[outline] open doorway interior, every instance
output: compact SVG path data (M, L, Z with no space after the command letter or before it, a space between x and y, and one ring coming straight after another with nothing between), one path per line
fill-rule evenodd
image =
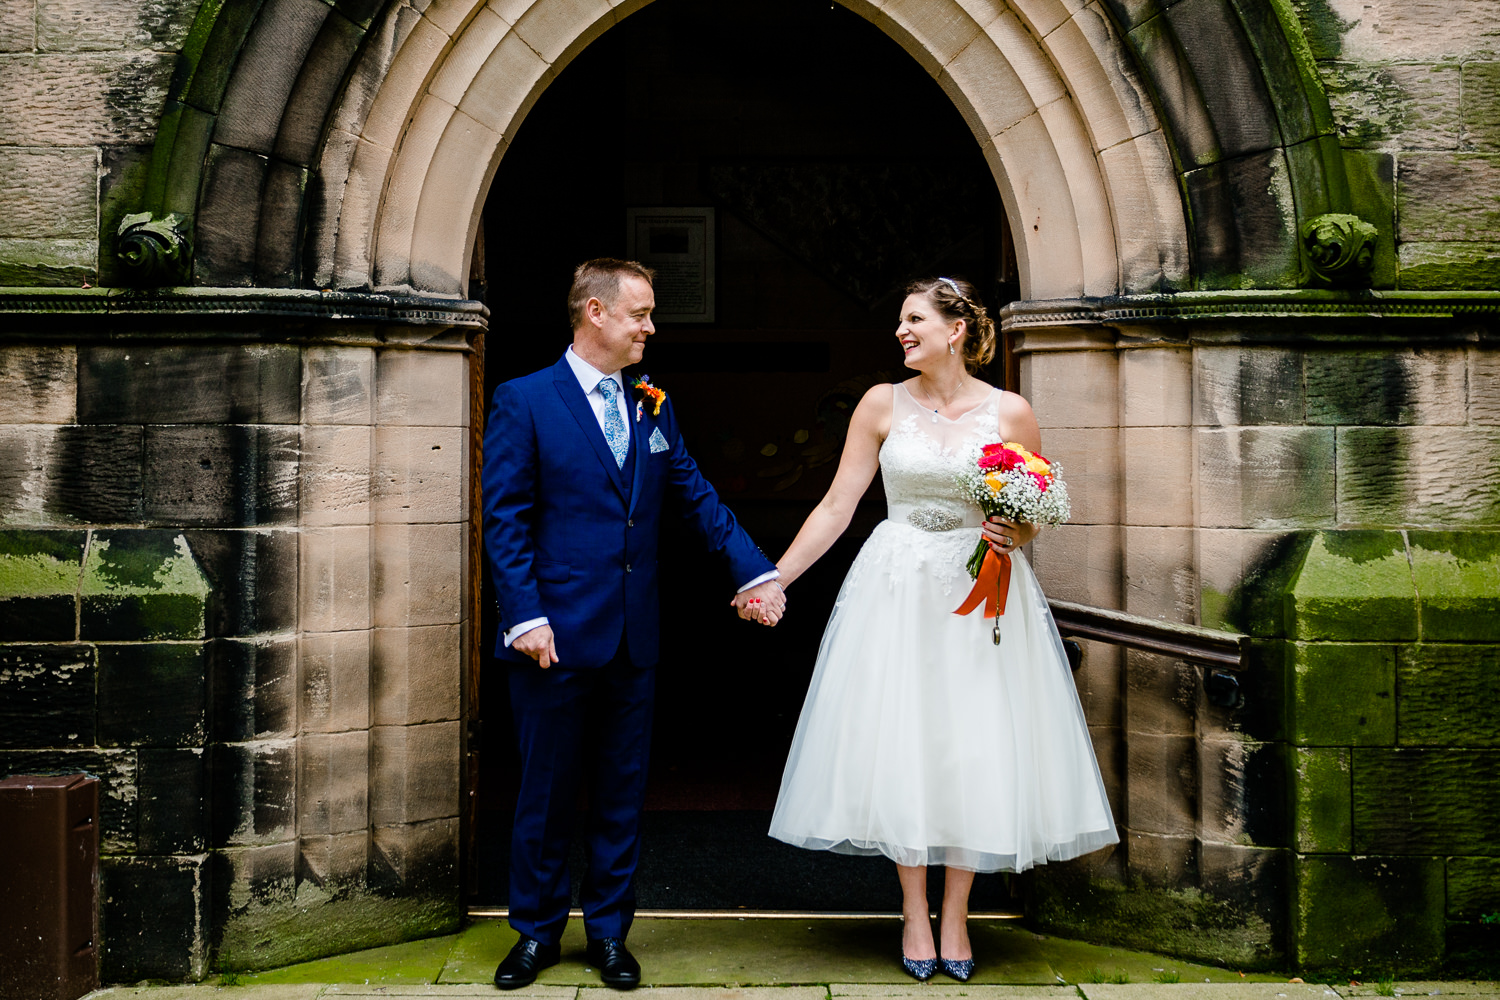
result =
M491 320L486 353L486 401L497 383L554 363L569 341L564 300L574 265L595 256L660 256L675 280L692 281L695 265L712 276L712 318L690 312L704 300L658 288L658 327L640 369L671 394L691 452L766 555L778 557L832 480L849 414L868 385L907 377L893 333L906 281L934 272L968 277L987 294L992 311L1016 294L1013 258L994 181L967 123L920 64L865 19L825 0L764 0L744 5L658 0L592 42L542 95L511 143L492 186L484 214L485 265ZM638 892L642 908L887 912L900 907L890 862L801 851L769 840L764 833L822 632L845 570L885 508L878 478L845 538L793 589L787 619L773 631L739 621L728 607L732 589L723 570L681 534L665 531L661 556L663 635L652 765ZM515 763L504 682L481 675L475 904L504 905ZM711 256L670 224L631 244L626 219L664 209L686 210L684 227L712 220ZM1010 908L1005 879L981 879L972 900L977 910ZM483 650L494 642L493 601L485 599ZM989 374L1005 385L1004 358Z

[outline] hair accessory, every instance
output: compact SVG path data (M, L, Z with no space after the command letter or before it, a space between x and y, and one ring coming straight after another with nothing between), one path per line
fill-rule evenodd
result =
M956 282L949 278L945 277L938 277L937 280L945 284L957 295L963 300L967 298L960 289Z

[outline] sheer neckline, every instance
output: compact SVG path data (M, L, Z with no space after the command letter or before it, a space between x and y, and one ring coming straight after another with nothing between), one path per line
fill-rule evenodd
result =
M917 401L903 381L895 383L896 387L905 392L909 400L923 413L929 413L942 420L952 423L957 423L972 414L989 404L995 393L1003 391L992 385L989 391L979 402L956 417L952 418L947 417L936 410L926 407Z

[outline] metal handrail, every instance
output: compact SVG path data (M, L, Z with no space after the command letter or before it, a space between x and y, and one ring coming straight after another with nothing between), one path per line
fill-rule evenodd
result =
M1244 670L1250 638L1244 634L1149 618L1119 611L1049 599L1050 607L1060 633L1064 636L1100 641L1140 649L1215 668L1237 672Z

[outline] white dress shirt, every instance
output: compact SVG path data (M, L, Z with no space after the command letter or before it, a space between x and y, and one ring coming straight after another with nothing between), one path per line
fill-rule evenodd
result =
M615 401L628 433L634 435L629 395L624 391L626 387L620 370L610 373L600 372L578 356L570 345L566 350L565 358L585 395L603 434L604 430L605 404L604 396L599 389L599 383L606 377L615 379L617 388ZM508 647L521 635L542 625L549 624L549 618L541 617L519 623L504 633L504 644ZM773 569L742 586L737 593L753 588L765 582L779 578L779 572Z

